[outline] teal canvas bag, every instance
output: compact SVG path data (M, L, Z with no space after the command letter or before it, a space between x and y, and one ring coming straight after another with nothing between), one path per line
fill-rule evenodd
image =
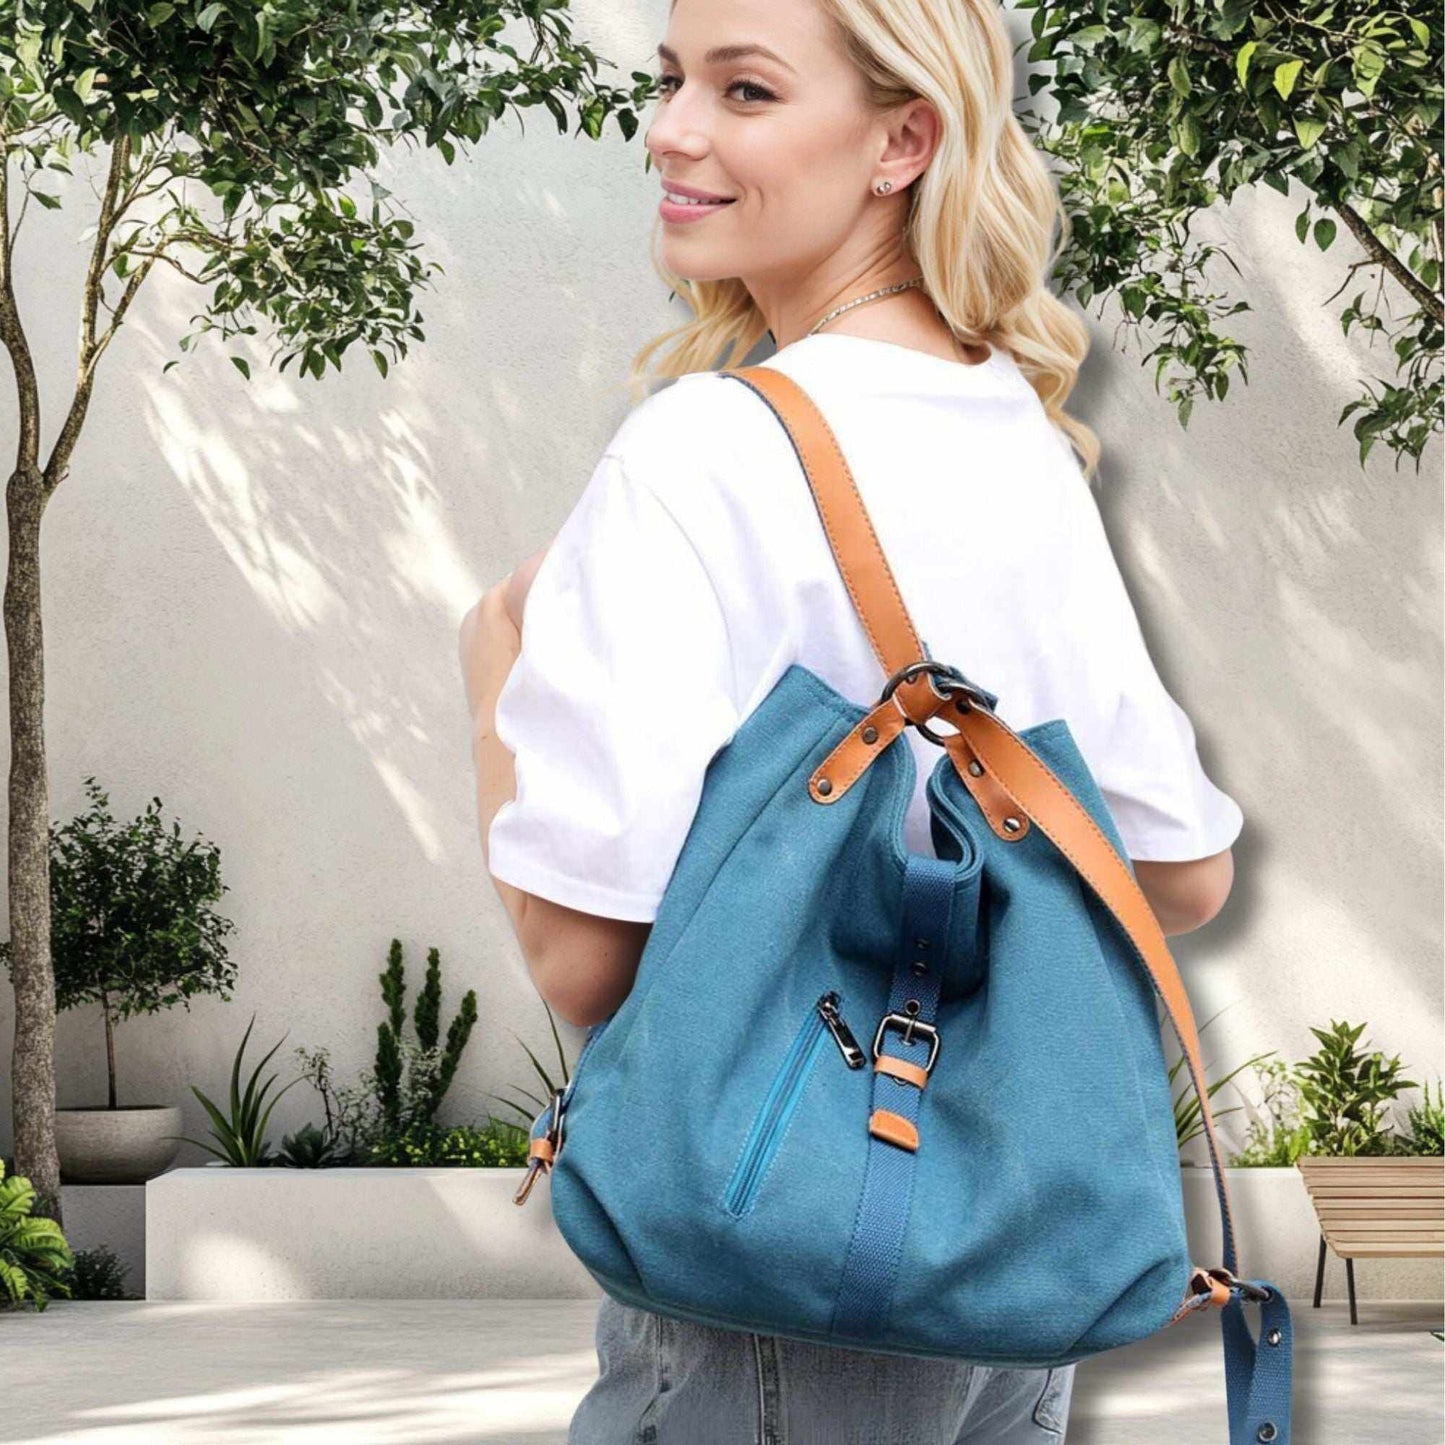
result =
M520 1204L546 1171L557 1228L603 1290L629 1305L697 1322L858 1349L1030 1368L1058 1367L1141 1339L1210 1307L1221 1310L1231 1445L1290 1439L1292 1331L1287 1301L1269 1280L1241 1278L1228 1196L1189 998L1108 809L1063 717L1013 733L994 711L998 698L951 664L934 661L914 631L851 476L825 419L796 381L769 367L722 372L753 390L787 429L843 577L883 668L880 698L859 704L795 663L709 764L697 812L656 917L629 996L587 1036L570 1078L535 1119ZM1160 1001L1180 1040L1200 1107L1221 1210L1223 1265L1202 1269L1188 1254L1174 1109L1156 1006ZM907 852L901 839L916 766L902 731L911 724L941 747L926 785L936 857ZM1245 1318L1245 1304L1261 1309L1257 1338Z

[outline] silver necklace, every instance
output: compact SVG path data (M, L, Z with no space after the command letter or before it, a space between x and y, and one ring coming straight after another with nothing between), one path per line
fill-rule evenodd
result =
M806 335L813 335L829 322L849 309L923 283L924 278L920 276L876 291L851 301L831 311L813 326Z

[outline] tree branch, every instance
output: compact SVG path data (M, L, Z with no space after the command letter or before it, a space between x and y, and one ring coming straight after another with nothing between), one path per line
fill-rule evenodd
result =
M32 475L37 469L41 420L41 398L33 359L24 328L14 287L12 237L9 224L9 193L11 138L13 133L0 128L0 338L10 358L15 379L18 420L15 465L16 474Z
M1356 239L1375 262L1396 279L1399 283L1437 323L1445 323L1445 305L1419 278L1415 276L1373 232L1360 214L1345 201L1331 203Z

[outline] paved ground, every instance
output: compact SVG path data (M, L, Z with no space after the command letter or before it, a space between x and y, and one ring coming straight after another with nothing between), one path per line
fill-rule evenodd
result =
M43 1312L0 1313L0 1440L51 1445L341 1445L420 1445L424 1442L500 1442L504 1445L564 1445L570 1412L595 1375L592 1301L493 1300L312 1302L295 1304L89 1303L59 1301ZM1344 1302L1313 1310L1306 1299L1296 1306L1295 1445L1439 1445L1445 1435L1442 1376L1438 1305L1362 1303L1360 1325L1351 1327ZM1142 1343L1081 1363L1076 1379L1067 1445L1226 1445L1222 1348L1217 1317L1195 1317Z

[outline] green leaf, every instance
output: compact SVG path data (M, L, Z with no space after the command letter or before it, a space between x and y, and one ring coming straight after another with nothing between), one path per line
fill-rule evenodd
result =
M1377 82L1385 67L1386 59L1384 51L1372 42L1365 42L1355 48L1352 53L1351 60L1354 77L1361 92L1368 96L1372 96Z
M1241 88L1245 87L1248 69L1251 58L1258 48L1260 42L1256 40L1251 40L1240 49L1236 57L1236 72Z
M1298 240L1303 243L1309 230L1309 220L1312 208L1307 204L1296 218L1295 228Z
M1331 219L1325 217L1316 222L1314 229L1314 238L1320 250L1327 250L1335 238L1337 231L1336 223Z
M1303 66L1303 60L1289 60L1276 66L1273 77L1274 87L1283 99L1287 99L1293 90L1296 80Z
M1326 129L1325 122L1308 117L1295 117L1294 127L1303 149L1309 150L1314 146Z
M1177 54L1171 58L1167 70L1168 78L1172 89L1180 96L1186 96L1191 93L1192 87L1187 68L1182 55Z
M1177 139L1180 150L1187 156L1192 158L1198 155L1202 138L1197 118L1191 113L1186 112L1180 119L1177 129Z
M251 375L249 365L245 359L238 356L232 355L230 358L232 362L248 381Z

